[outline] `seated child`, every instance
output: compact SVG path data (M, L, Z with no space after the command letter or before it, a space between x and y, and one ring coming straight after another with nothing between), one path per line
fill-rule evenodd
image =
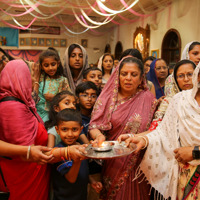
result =
M58 112L66 108L76 109L76 98L74 94L66 90L55 95L50 103L49 115L49 119L46 123L45 121L45 128L47 129L48 133L48 142L47 146L52 148L53 147L58 144L61 140L55 129L56 120L56 116Z
M87 184L89 180L89 176L88 161L84 160L77 159L73 160L70 159L70 152L68 147L67 151L68 158L67 160L63 158L63 161L54 164L52 171L52 176L54 195L54 200L65 200L63 199L72 200L87 200ZM82 120L79 111L71 109L64 109L57 114L56 119L56 130L60 137L62 141L56 147L67 147L74 145L78 145L77 140L82 129ZM92 180L92 185L98 193L103 188L101 182L96 182Z
M95 83L95 84L97 87L99 91L100 94L102 82L102 72L99 68L95 67L90 67L92 68L87 68L87 69L83 71L83 79L84 83L86 81L90 81L94 83Z
M78 106L80 110L82 118L83 125L83 129L81 133L80 138L83 143L89 143L89 141L87 138L88 130L89 122L90 124L91 114L92 110L97 98L98 89L94 83L90 81L88 81L86 82L80 83L76 88L76 95L78 99Z

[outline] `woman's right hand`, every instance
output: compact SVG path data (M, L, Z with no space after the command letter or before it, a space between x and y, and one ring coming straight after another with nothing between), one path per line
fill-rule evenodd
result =
M102 142L104 142L106 140L105 136L101 133L99 134L98 134L95 140L91 142L93 146L98 147L96 146L101 146Z
M49 156L44 154L44 152L52 151L50 150L52 149L44 146L31 146L30 154L30 158L29 161L34 162L35 162L42 165L43 164L45 164L51 161L52 159L53 161L53 155L49 155Z
M134 136L133 134L123 134L121 135L117 138L117 139L119 143L126 140L131 137L135 137Z
M133 153L137 153L148 145L147 143L146 145L146 141L148 141L148 138L145 136L136 136L134 137L129 137L129 138L125 140L126 146L131 148L131 143L132 143L136 144L137 148L135 152ZM143 138L144 137L146 138L146 140Z

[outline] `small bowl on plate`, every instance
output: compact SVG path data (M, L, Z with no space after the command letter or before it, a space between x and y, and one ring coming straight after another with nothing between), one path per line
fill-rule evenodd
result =
M114 146L109 142L104 142L100 145L102 146L92 147L94 151L102 152L111 151L112 150L112 146Z

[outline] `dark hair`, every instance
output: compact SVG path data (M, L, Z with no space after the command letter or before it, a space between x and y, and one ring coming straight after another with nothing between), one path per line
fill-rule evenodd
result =
M99 68L95 67L91 67L89 68L88 68L84 70L82 76L83 74L83 79L86 79L89 72L92 71L97 71L97 70L101 72L102 72Z
M142 63L143 61L143 59L141 54L139 50L137 49L130 48L130 49L125 50L122 54L120 58L120 60L124 57L130 55L137 58L137 59L141 60Z
M103 61L106 56L110 56L112 58L113 62L114 65L114 59L113 55L109 53L105 53L102 58L102 75L106 74L105 73L103 66ZM111 69L110 73L110 75L112 71Z
M141 72L140 77L144 74L144 70L143 63L141 62L142 61L134 57L128 57L124 59L120 64L119 69L119 74L122 68L125 63L133 63L137 64L138 67L140 71Z
M0 52L1 52L10 60L8 61L15 60L15 59L6 52L1 48L0 47Z
M55 76L58 77L63 75L63 68L61 64L60 58L57 51L55 51L47 49L48 50L43 51L40 55L39 58L39 62L40 66L42 66L42 62L43 62L45 58L52 57L56 60L55 61L59 62L59 63ZM44 72L44 80L43 78L44 83L43 87L42 92L43 93L45 85L45 82L47 74L42 70L41 71L43 74Z
M167 63L164 59L160 58L159 57L156 61L156 62L159 61L164 61L167 66ZM156 63L155 64L156 66Z
M181 92L181 90L178 84L176 74L177 76L177 72L180 66L184 64L191 64L195 70L196 66L192 61L185 59L183 60L182 60L176 63L174 67L174 78L176 82L176 83L178 86L180 90Z
M78 97L80 93L84 93L86 90L91 89L95 90L97 95L98 95L98 89L96 85L92 82L90 81L85 81L87 82L83 82L79 84L76 88L76 91L75 92L77 97Z
M71 44L68 49L68 57L70 57L72 53L72 51L76 48L78 48L82 51L81 47L77 44Z
M154 61L156 58L153 56L147 56L149 57L145 58L144 63L149 60L152 61Z
M81 113L79 111L72 109L67 108L62 110L56 115L56 125L58 125L62 122L64 121L65 122L72 121L77 122L81 125L79 126L82 126L82 120Z
M200 45L200 42L195 41L195 42L192 43L189 47L188 51L191 51L196 45Z
M55 126L56 122L56 117L57 113L54 108L55 106L59 106L60 101L61 101L67 96L72 96L76 99L75 95L69 91L68 90L64 90L61 92L56 94L53 98L50 103L49 114L49 120L45 122L45 128L48 129L54 126Z

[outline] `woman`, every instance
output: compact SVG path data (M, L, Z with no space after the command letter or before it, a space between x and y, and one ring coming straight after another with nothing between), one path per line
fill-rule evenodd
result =
M165 81L168 75L168 67L166 63L163 59L159 58L161 59L156 59L152 62L150 66L150 70L147 75L147 80L151 81L154 84L156 93L156 98L158 99L166 94L164 92Z
M189 43L185 46L185 47L182 53L181 60L186 59L193 61L196 64L194 65L198 65L198 64L200 60L200 42L194 41Z
M140 168L151 185L166 198L171 197L171 199L186 200L184 199L191 200L200 199L199 167L200 163L199 159L200 154L199 150L195 150L200 143L200 138L199 134L200 130L200 89L199 85L200 81L200 76L199 72L200 68L200 62L194 72L193 79L193 89L183 91L175 95L170 103L163 120L156 130L155 130L143 137L128 138L127 143L132 142L137 143L137 152L142 148L148 146L142 162L141 163Z
M109 53L105 53L100 59L99 64L98 62L98 67L102 72L102 88L103 88L105 84L106 84L110 77L113 69L114 61L114 57Z
M88 68L88 57L86 51L81 45L76 44L72 44L66 49L65 53L64 62L64 72L69 81L69 85L73 93L75 93L75 89L78 84L82 82L83 77L82 74L84 70Z
M1 130L0 139L4 141L9 143L28 146L33 144L38 145L47 146L47 134L44 134L45 129L42 128L44 127L37 122L41 120L36 111L35 104L31 96L32 81L31 80L30 72L26 64L21 60L15 60L9 62L4 69L1 74L0 79L0 100L5 97L12 96L19 99L23 101L24 103L16 101L5 101L0 103L0 128ZM0 159L1 166L4 176L10 192L10 199L30 199L31 196L33 200L34 199L48 199L48 194L49 172L49 168L45 165L39 165L36 163L24 162L18 157L13 156L11 160L3 158ZM31 109L33 113L29 110Z
M10 193L10 200L18 199L23 200L29 199L36 200L46 200L48 199L50 175L49 167L46 165L39 165L30 161L38 162L38 158L34 158L33 156L39 156L39 163L43 164L47 162L51 162L55 159L61 159L61 156L65 156L64 149L55 150L53 153L48 149L40 147L38 148L33 147L33 145L46 146L48 137L46 130L43 125L43 123L36 111L35 104L31 96L32 81L30 72L25 62L21 60L13 60L8 63L3 70L0 76L0 131L1 129L0 138L3 142L14 144L5 146L7 145L1 142L0 154L3 155L9 156L9 158L0 157L0 166L8 188ZM41 151L41 150L46 151L47 156L43 156L39 151L37 155L33 152L36 150ZM70 154L74 156L73 150L70 149ZM20 145L16 149L14 145ZM58 150L56 157L54 153ZM75 154L80 156L80 153ZM7 147L9 149L5 152ZM2 180L0 184L2 187ZM23 147L21 146L29 146L27 147ZM0 190L4 190L1 187ZM53 160L51 153L53 156Z
M109 140L116 140L121 134L133 132L137 134L148 129L150 123L156 106L156 101L152 93L148 90L144 84L144 74L142 62L136 58L130 57L125 57L119 64L111 76L108 82L99 97L94 107L90 124L90 135L95 140L94 142L100 143L106 139ZM143 152L134 156L131 155L126 157L116 159L106 160L103 167L103 176L104 190L102 193L104 200L109 199L124 200L137 199L146 200L149 198L149 194L150 189L146 183L139 184L140 181L132 182L136 170L144 152Z
M154 130L157 126L162 120L164 116L170 101L174 95L183 90L185 90L192 89L193 85L192 80L192 75L194 71L196 66L195 65L192 61L188 60L181 60L175 65L174 70L172 74L170 79L168 79L168 81L165 86L165 93L166 97L163 99L154 115L154 119L152 123L151 124L150 130Z

